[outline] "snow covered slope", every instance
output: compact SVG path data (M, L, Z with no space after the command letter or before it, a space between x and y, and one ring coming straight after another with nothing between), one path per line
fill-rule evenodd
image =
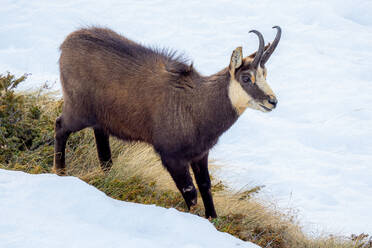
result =
M233 0L177 1L163 0L141 1L121 1L117 0L97 1L75 0L52 1L0 0L0 73L7 70L20 74L26 72L33 73L26 88L46 81L58 81L58 47L67 34L81 26L94 24L105 25L139 42L175 48L185 53L194 60L195 67L205 74L213 73L228 65L232 50L241 44L246 55L258 48L257 36L247 33L251 29L258 29L264 34L266 41L272 40L275 34L271 27L279 24L283 30L282 41L268 63L268 81L279 98L278 108L268 115L248 109L233 128L224 135L210 156L225 165L219 175L237 188L247 184L265 184L268 197L274 197L281 207L291 206L300 209L300 218L309 231L318 229L347 234L365 232L372 233L372 101L372 0L323 0L305 1Z
M252 248L259 247L251 243L242 241L230 235L217 231L211 223L206 219L172 209L167 209L159 207L125 202L112 199L93 187L74 177L60 177L51 174L37 175L32 175L21 172L0 170L0 247L9 248L76 247L147 247L151 248L178 247L190 248L221 247L243 247Z

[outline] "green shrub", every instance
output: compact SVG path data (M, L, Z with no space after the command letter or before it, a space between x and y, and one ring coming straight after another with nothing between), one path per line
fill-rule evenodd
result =
M17 169L26 166L28 172L32 172L34 166L41 167L35 171L45 172L49 170L53 162L53 125L55 116L48 112L43 112L42 108L45 108L45 100L51 100L50 97L40 91L28 94L16 93L15 91L18 86L27 79L27 74L18 78L8 72L4 75L0 74L0 163L5 167ZM53 98L53 102L47 101L55 105L59 102ZM56 108L55 113L60 112L60 108ZM36 156L43 154L48 156Z
M0 149L0 161L9 162L13 157L17 155L19 151L23 151L31 147L35 134L34 130L31 125L24 121L26 114L24 111L24 97L21 95L16 95L14 91L17 86L27 78L27 74L17 78L9 73L4 76L0 74Z

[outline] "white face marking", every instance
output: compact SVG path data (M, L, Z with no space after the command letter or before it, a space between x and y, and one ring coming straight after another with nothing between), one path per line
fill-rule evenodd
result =
M266 100L262 102L258 102L244 90L240 83L235 79L235 73L236 65L243 63L251 63L253 60L253 58L249 56L243 59L242 61L237 59L239 58L242 59L238 55L242 56L241 47L236 48L232 55L230 63L230 73L231 79L229 83L228 95L230 99L232 105L238 114L240 115L244 112L247 107L265 112L271 111L264 108L272 109L272 105ZM270 87L266 81L266 70L258 66L255 77L255 83L266 95L270 96L275 97L275 95Z
M239 115L241 115L245 110L248 107L259 110L263 109L259 107L259 106L250 95L247 94L247 93L242 87L239 82L234 79L236 78L233 78L230 82L228 94L231 102L233 106Z
M266 81L266 79L264 73L264 69L259 66L256 73L256 82L258 87L267 95L275 97L275 96L272 90Z
M247 107L265 112L268 112L264 108L259 105L263 105L266 107L271 109L271 105L265 100L263 103L259 103L244 90L239 82L235 79L234 74L231 73L231 77L228 94L231 102L236 111L240 116L244 112ZM275 97L274 93L268 84L267 84L265 76L265 72L263 68L259 67L256 72L255 82L260 89L266 94Z

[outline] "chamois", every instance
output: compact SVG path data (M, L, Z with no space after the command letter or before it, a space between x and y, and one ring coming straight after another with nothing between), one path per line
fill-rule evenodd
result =
M279 43L281 32L280 27L276 26L277 32L274 42L265 47L263 35L255 30L250 31L258 36L259 46L258 51L244 58L240 46L233 51L228 67L211 76L202 76L181 57L172 51L145 47L120 35L109 29L96 27L80 29L68 35L60 47L61 53L59 62L64 101L62 115L55 120L55 143L54 170L59 175L65 175L65 147L69 135L87 127L93 127L98 155L102 169L108 172L112 163L109 142L109 135L128 141L142 141L151 144L159 155L164 166L170 174L189 208L197 203L197 192L189 172L190 164L194 173L197 184L204 203L206 217L217 217L211 193L211 183L208 170L208 152L217 142L220 135L229 129L247 107L253 108L267 113L276 107L277 99L267 83L265 64Z

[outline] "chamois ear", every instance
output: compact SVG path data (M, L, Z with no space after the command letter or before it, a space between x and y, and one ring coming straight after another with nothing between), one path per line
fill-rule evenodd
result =
M250 57L248 58L254 59L254 58L256 54L256 52L255 52L247 57ZM264 48L264 52L269 48L271 43L268 43Z
M230 71L235 71L235 69L239 68L242 64L243 58L242 51L242 47L237 47L233 52L231 56L231 59L229 67Z

